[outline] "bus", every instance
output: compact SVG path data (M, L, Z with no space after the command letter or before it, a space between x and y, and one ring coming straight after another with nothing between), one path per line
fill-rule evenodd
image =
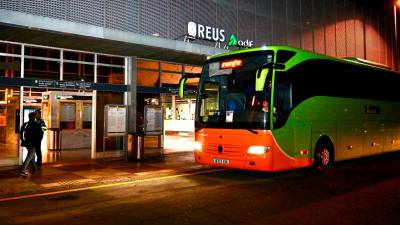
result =
M219 54L208 58L203 67L198 87L195 120L195 139L194 156L197 163L220 167L265 171L280 171L313 166L317 171L326 172L334 161L344 160L394 151L400 149L400 74L391 71L383 65L355 58L339 59L287 46L269 46L250 49L245 49ZM179 94L183 94L184 82L194 74L181 78Z

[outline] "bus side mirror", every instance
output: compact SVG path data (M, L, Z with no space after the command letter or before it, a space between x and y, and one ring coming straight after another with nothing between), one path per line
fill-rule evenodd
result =
M178 96L182 98L184 94L184 87L186 82L188 78L200 78L201 74L189 73L185 74L183 74L179 82L179 85Z
M182 76L179 82L179 86L178 95L181 99L182 98L184 94L184 88L187 78Z
M262 69L258 69L257 71L255 87L255 91L263 91L266 79L269 72L269 68L264 68Z

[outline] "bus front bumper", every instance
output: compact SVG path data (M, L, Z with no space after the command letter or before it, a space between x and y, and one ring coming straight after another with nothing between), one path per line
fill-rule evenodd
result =
M196 163L218 167L232 168L239 169L249 170L268 171L274 171L272 161L271 153L268 153L260 155L256 155L246 154L246 156L238 157L229 157L222 154L213 154L205 153L201 151L194 151L194 155Z

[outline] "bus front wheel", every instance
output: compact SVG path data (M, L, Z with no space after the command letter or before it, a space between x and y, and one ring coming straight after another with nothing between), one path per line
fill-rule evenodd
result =
M332 145L330 145L326 143L319 143L316 147L314 157L314 167L318 173L326 173L331 165L332 165L334 157L333 152Z

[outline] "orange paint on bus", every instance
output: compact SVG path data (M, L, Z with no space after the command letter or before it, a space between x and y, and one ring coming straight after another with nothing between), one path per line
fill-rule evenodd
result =
M270 131L262 130L257 130L257 134L241 129L218 129L206 128L196 132L196 141L201 143L202 147L202 151L195 151L194 153L195 159L197 163L221 167L241 169L265 171L279 171L298 168L307 167L313 165L312 157L295 158L288 155L279 147ZM267 153L257 155L247 153L247 151L250 146L266 146L271 147ZM214 160L220 161L217 164Z

